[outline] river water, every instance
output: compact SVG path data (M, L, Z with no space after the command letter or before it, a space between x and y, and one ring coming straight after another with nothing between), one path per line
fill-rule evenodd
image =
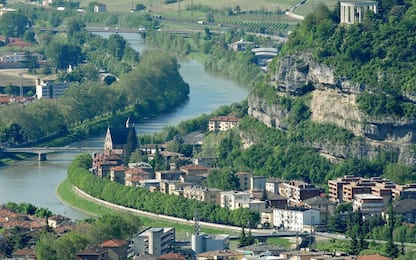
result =
M36 157L30 158L2 168L0 168L0 204L12 201L18 203L27 202L39 207L47 208L56 214L60 214L75 219L81 219L87 217L87 215L61 202L57 196L55 191L58 184L66 178L66 172L69 163L75 158L76 154L72 153L55 153L47 155L47 161L38 162ZM190 90L189 101L185 104L170 113L141 121L136 123L136 129L138 134L153 133L161 130L163 127L175 125L184 120L194 118L200 115L209 113L222 105L227 105L246 99L249 92L247 88L239 85L234 82L215 76L205 72L202 65L194 61L185 61L180 63L181 67L180 72L185 81L190 85ZM129 33L120 34L138 51L142 51L147 47L140 42L137 34ZM91 147L96 147L99 152L103 144L103 136L87 140L75 145L79 145ZM100 33L104 37L108 37L110 33Z

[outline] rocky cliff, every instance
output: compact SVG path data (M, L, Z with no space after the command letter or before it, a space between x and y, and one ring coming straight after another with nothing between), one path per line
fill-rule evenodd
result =
M282 58L276 68L276 72L272 77L271 83L277 92L292 96L298 96L311 92L311 100L309 108L311 112L311 120L320 123L332 123L349 130L356 136L363 137L361 142L341 147L335 144L321 143L309 144L322 152L332 156L343 158L354 156L365 159L371 159L381 151L396 151L399 155L399 161L409 164L416 164L416 155L413 149L413 145L416 140L416 120L406 120L398 118L372 118L360 111L356 103L356 96L366 88L366 86L335 75L334 69L329 66L314 62L309 54L299 54ZM269 126L283 129L287 127L286 121L291 111L278 104L272 104L262 97L251 94L248 99L249 105L249 114Z

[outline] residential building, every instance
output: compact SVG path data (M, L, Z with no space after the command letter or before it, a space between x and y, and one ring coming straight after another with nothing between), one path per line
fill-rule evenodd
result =
M179 181L181 176L185 175L185 173L179 170L167 170L163 171L156 171L155 174L155 178L158 180L166 180L175 181Z
M243 208L248 208L253 211L259 212L259 213L265 210L266 208L266 201L256 200L250 200L248 203L244 204L243 203Z
M266 191L275 194L279 194L279 186L282 182L283 181L279 179L274 177L270 177L266 179L266 182L265 187Z
M208 174L208 168L200 165L190 164L192 165L186 165L179 167L180 171L184 172L187 176L193 176L200 175L207 176Z
M378 13L378 1L360 0L349 0L347 1L340 1L340 24L352 24L357 22L359 23L364 22L366 13L370 12L376 14Z
M47 223L49 227L56 228L62 226L70 225L71 223L71 219L60 215L54 215L49 217Z
M250 202L250 200L251 194L247 192L227 191L222 191L224 192L220 192L220 206L223 208L228 208L232 210L239 208L242 208Z
M267 208L261 212L260 213L260 224L261 224L263 228L271 228L273 224L273 209L271 208Z
M412 184L399 185L395 185L397 186L393 189L392 188L393 198L394 200L409 199L416 199L416 183L410 183Z
M110 260L109 253L107 249L96 247L92 248L88 248L81 251L76 254L76 259L79 260Z
M12 257L11 259L14 260L36 260L37 258L34 248L24 248L20 249L17 249L17 250L13 252ZM7 259L9 258L4 258Z
M158 260L186 260L185 256L181 255L182 254L172 253L166 253L168 254L164 254L159 257Z
M227 131L230 129L231 129L235 128L239 120L240 119L234 116L219 116L217 117L216 117L209 119L209 131L217 132L218 131Z
M379 196L377 196L370 194L356 194L354 197L353 202L352 200L353 211L360 209L361 213L364 215L381 214L385 206L385 204L383 198Z
M129 242L125 240L113 239L102 242L99 246L100 247L108 250L108 252L110 259L127 259L128 253Z
M318 196L322 193L322 189L316 188L313 184L309 184L305 182L301 181L294 180L287 183L282 183L279 187L279 194L287 198L290 205L298 205L304 200Z
M58 82L54 80L45 80L37 79L36 82L36 95L37 99L48 98L48 99L59 98L63 96L65 91L69 86L69 84L65 82Z
M249 190L250 188L250 178L252 175L252 173L248 172L237 172L236 175L239 180L239 186L240 190L245 191Z
M117 182L124 185L125 183L125 172L128 168L128 167L120 165L113 167L110 168L110 180L116 182Z
M315 209L319 211L320 211L320 225L324 225L328 224L329 217L333 215L335 213L336 203L332 201L331 202L328 198L321 196L317 196L312 198L311 198L304 201L304 203L305 207Z
M174 251L175 245L175 229L170 227L171 228L150 228L140 233L135 235L133 239L133 248L135 255L148 254L152 255L156 258L164 254L169 253Z
M262 192L265 190L266 182L266 177L264 176L257 176L251 175L250 178L250 191L255 192L253 191L258 191Z
M214 168L216 165L218 158L216 157L198 157L193 159L193 164L202 166L208 168Z
M376 182L374 186L371 187L371 194L382 197L385 204L386 205L392 201L393 195L393 190L395 187L397 185L392 182L386 181L384 182L378 183L380 182Z
M407 223L416 224L416 199L404 199L399 201L395 201L392 203L393 211L396 216L400 216L403 222ZM384 214L388 214L389 213L387 208L384 209Z
M366 181L361 180L358 182L356 182L348 184L343 186L343 190L342 201L345 202L352 202L355 196L355 195L362 194L371 194L372 186L376 184Z
M241 260L245 257L245 253L236 251L228 250L215 250L217 251L212 251L201 253L197 255L196 260Z
M94 6L94 13L102 13L107 11L107 6L105 4L101 3L96 3Z
M183 195L185 198L198 200L201 201L218 204L220 203L220 194L221 190L219 189L213 189L205 187L198 185L193 185L189 186L189 185L183 188Z
M22 52L7 52L0 55L0 62L5 63L17 63L22 62L26 60L26 53Z
M230 44L230 48L235 51L245 51L249 49L250 48L255 47L255 46L254 42L248 41L244 41L242 37L239 41L235 42Z
M287 200L289 200L285 197L278 194L267 192L267 197L268 207L275 208L283 208L287 206L288 205Z
M352 175L346 175L346 176L338 178L335 180L330 180L328 181L329 199L335 202L342 202L343 192L343 186L351 183L352 182L356 182L360 180L360 177L356 177Z
M305 226L314 226L320 224L320 214L319 210L306 208L296 207L289 207L284 209L273 209L273 226L280 229L295 231L299 231L301 232L305 231Z
M206 234L192 234L191 241L191 247L195 254L199 254L205 252L219 250L224 250L229 248L230 239L229 235L223 234L210 235Z

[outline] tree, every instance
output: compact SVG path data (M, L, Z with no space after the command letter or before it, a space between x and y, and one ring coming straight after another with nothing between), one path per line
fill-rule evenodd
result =
M27 29L30 27L28 18L24 15L18 12L7 12L1 16L0 19L0 33L5 36L8 37L22 37Z
M399 251L398 246L394 243L393 238L394 224L395 226L393 206L392 207L391 202L388 206L388 224L387 222L388 228L388 233L389 231L388 239L385 245L384 250L385 255L392 258L397 258L399 255Z
M107 49L108 52L119 60L121 60L123 56L125 47L126 47L126 42L124 38L118 34L112 34L109 38L108 40Z
M31 53L26 53L25 55L25 59L23 63L27 66L29 72L32 73L36 73L37 70L40 66L38 61L38 57L34 55L29 54Z
M67 32L67 36L70 38L74 36L74 34L80 32L86 28L86 24L80 20L76 18L70 18L67 22L66 26Z

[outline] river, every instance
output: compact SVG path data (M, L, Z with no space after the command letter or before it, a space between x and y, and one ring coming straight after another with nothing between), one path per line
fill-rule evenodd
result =
M18 203L27 202L39 207L47 208L56 214L60 214L71 218L75 220L87 217L87 215L61 202L56 194L56 188L58 184L66 178L66 172L68 165L73 158L77 155L73 153L55 153L47 155L47 161L38 162L36 157L30 158L26 160L17 162L15 164L0 168L0 204L12 201ZM180 72L185 81L190 85L190 91L189 100L183 105L170 113L140 121L136 123L136 129L138 134L153 133L161 130L163 127L177 125L180 121L191 119L203 114L209 113L222 105L226 105L246 99L249 92L247 88L241 86L232 81L215 76L205 72L202 65L194 61L182 61L181 64ZM137 51L142 51L147 47L138 40L138 35L131 33L123 33L121 34ZM75 145L92 146L97 146L100 150L103 143L104 132L102 137L92 138ZM100 33L104 37L108 37L110 33Z

